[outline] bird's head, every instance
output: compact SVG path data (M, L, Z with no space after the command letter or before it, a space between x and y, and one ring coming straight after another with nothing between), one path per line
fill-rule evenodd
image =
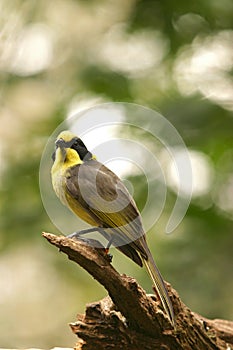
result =
M55 147L56 147L55 151L52 156L53 160L55 161L59 157L63 162L67 161L71 161L75 163L81 163L84 161L92 159L93 157L92 153L88 151L85 145L81 139L74 134L69 131L62 131L58 136L55 142Z

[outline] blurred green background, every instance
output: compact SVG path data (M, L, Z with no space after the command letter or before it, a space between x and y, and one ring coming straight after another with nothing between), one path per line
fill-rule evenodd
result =
M41 201L38 180L40 158L48 138L54 130L75 108L79 109L103 102L118 101L138 103L159 111L176 127L190 150L197 156L193 166L197 184L190 207L184 220L172 235L166 236L163 231L163 221L169 213L176 194L170 188L166 209L159 224L154 228L155 234L148 234L149 244L164 277L176 288L184 302L193 310L207 317L233 319L233 254L233 114L233 2L229 0L195 1L191 4L186 1L118 0L100 0L12 1L1 0L0 17L0 75L1 79L0 130L0 214L0 347L31 347L74 346L75 336L71 334L68 323L75 320L76 313L83 313L86 304L104 297L107 293L86 273L42 239L41 231L59 233L46 214ZM114 265L119 271L135 276L147 291L151 293L151 283L144 269L139 268L114 250ZM140 178L134 177L129 180L142 190L135 194L139 206L144 189L140 187Z

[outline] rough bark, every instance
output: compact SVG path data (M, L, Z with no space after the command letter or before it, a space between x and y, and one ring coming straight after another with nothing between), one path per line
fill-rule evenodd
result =
M69 259L74 261L82 267L98 281L108 292L108 296L102 300L87 305L85 315L78 315L76 322L70 324L72 330L78 337L77 349L85 349L89 350L96 349L136 349L154 350L159 349L168 350L185 349L200 350L233 349L233 322L222 320L209 320L191 311L180 299L177 293L170 285L166 283L173 306L176 318L176 329L173 328L155 296L147 295L134 279L125 275L120 275L113 267L104 249L92 247L81 240L73 240L63 236L56 236L50 233L42 233L45 238L67 255Z

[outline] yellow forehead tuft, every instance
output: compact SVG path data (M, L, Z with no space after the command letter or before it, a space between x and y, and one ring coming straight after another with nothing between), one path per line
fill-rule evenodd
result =
M62 131L57 137L57 141L58 139L62 139L66 142L69 142L70 141L74 138L77 137L77 136L68 130L64 130L66 131Z

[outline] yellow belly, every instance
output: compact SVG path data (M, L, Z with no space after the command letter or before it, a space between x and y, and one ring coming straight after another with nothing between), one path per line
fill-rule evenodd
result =
M88 214L87 210L84 209L77 200L72 197L69 193L66 193L66 200L67 204L66 204L72 212L73 212L84 221L91 225L92 226L100 226L100 223L94 220L94 218L90 215Z
M78 202L78 200L72 197L67 190L66 185L66 171L63 170L65 169L60 169L52 172L52 182L54 190L57 196L63 204L67 206L70 210L83 220L89 224L93 226L100 226L100 223L95 220L82 205Z

